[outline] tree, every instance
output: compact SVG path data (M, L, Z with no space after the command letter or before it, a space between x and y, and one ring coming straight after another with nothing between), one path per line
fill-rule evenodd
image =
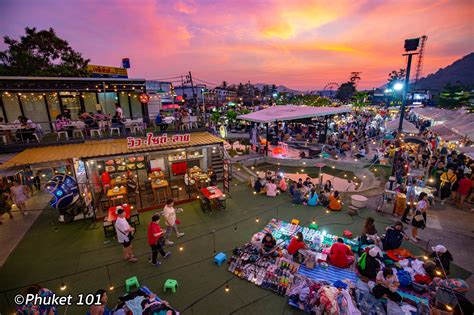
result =
M356 86L357 86L358 81L362 80L360 76L361 72L351 72L349 82L353 83L355 87Z
M225 89L228 87L228 83L225 81L223 81L221 85L222 88Z
M464 106L470 106L470 94L468 89L467 89L459 83L454 85L447 83L442 91L439 96L439 107L446 108L456 108Z
M0 52L0 75L23 76L40 76L81 77L90 76L86 68L90 59L83 59L81 54L75 51L69 46L68 42L58 37L53 29L36 31L36 28L27 28L25 30L26 35L21 37L19 41L6 36L4 38L4 43L8 46L5 51Z
M336 96L336 98L342 101L348 101L356 91L355 84L352 82L348 82L341 84L337 91Z
M356 91L352 97L353 101L353 106L358 107L363 107L367 105L369 99L369 95L368 92Z
M402 81L402 83L405 79L406 71L405 69L399 69L398 71L394 70L388 74L388 86L392 86L392 83L398 81Z

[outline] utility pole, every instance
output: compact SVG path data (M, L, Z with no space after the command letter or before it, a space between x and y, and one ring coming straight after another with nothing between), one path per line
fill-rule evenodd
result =
M187 72L189 73L187 77L188 77L188 81L191 85L193 96L193 100L196 105L199 111L199 106L197 106L198 104L197 97L197 93L195 91L194 85L192 77L191 71Z

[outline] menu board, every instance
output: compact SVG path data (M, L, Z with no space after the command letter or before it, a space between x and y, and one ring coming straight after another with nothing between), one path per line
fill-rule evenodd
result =
M124 172L128 170L138 170L147 168L146 167L145 159L142 155L138 157L117 158L99 162L97 163L103 164L102 169L109 173L120 172Z

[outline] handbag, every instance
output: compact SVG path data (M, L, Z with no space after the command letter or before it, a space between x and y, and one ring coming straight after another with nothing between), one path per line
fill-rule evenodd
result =
M176 218L175 223L177 225L181 224L181 222L178 218L177 220Z
M424 221L424 218L421 212L422 211L416 211L416 213L414 217L415 221L420 222Z

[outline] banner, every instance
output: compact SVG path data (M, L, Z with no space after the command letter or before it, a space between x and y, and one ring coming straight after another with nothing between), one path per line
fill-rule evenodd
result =
M92 77L113 78L128 78L128 74L127 69L114 67L95 65L89 65L88 64L87 69L92 75Z
M162 146L168 144L174 144L189 143L190 139L190 134L178 134L168 137L166 133L159 136L154 136L153 133L147 133L145 138L127 137L127 149L138 149L146 147L157 147Z

